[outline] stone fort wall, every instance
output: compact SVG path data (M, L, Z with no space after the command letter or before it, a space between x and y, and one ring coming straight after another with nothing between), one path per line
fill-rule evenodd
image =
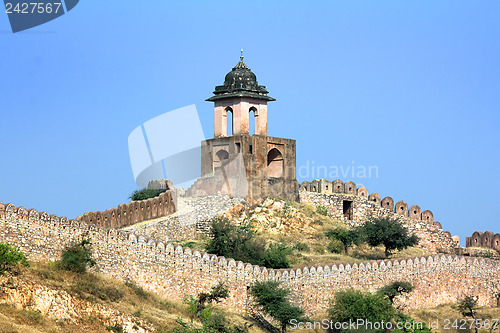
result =
M492 249L496 250L500 252L500 233L495 234L490 231L483 232L475 231L471 237L466 237L466 247L479 247Z
M76 220L96 225L99 229L100 227L109 228L119 228L131 225L136 223L170 215L175 212L175 203L172 193L169 189L168 191L162 192L159 196L145 200L136 201L132 201L126 204L122 204L117 207L103 211L86 212L81 216L77 217Z
M310 182L306 181L300 184L300 200L305 203L327 207L328 215L342 221L349 226L354 227L361 225L371 216L398 217L410 232L417 235L420 240L418 246L438 252L446 252L453 253L459 246L459 238L453 239L450 231L443 231L441 223L434 221L433 213L429 210L422 211L418 205L409 206L405 201L398 201L395 205L392 197L386 197L382 199L378 193L369 193L365 187L357 187L355 183L351 182L344 183L339 180L331 182L324 179Z
M224 304L233 311L246 311L248 304L248 287L256 280L270 279L279 281L292 290L292 300L306 309L309 314L323 313L335 291L348 287L374 290L394 280L406 280L416 285L416 291L402 301L408 307L433 307L439 304L453 302L467 294L473 294L479 297L479 305L492 306L496 304L494 293L500 289L500 261L482 258L461 257L441 254L433 256L379 261L370 261L279 270L265 268L176 246L169 243L156 242L122 231L118 231L75 220L70 220L8 204L0 204L0 241L14 244L27 253L30 260L48 261L58 259L63 248L70 241L82 236L90 238L93 244L93 251L98 263L97 269L104 274L120 279L131 279L141 286L168 298L180 300L186 294L194 295L202 291L207 291L220 280L228 285L231 297Z

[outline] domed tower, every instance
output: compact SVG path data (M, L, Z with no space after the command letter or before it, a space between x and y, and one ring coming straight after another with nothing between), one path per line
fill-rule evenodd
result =
M204 141L202 146L201 167L202 178L195 186L191 194L201 195L208 194L224 193L232 196L247 197L255 200L269 196L285 198L291 200L298 200L298 184L296 178L296 145L295 140L267 136L267 102L276 100L269 96L266 87L258 84L256 76L245 63L242 56L239 61L225 77L224 84L215 87L214 95L206 100L214 103L214 138ZM232 186L228 185L227 174L237 174L239 170L243 175L244 181L234 181ZM254 122L255 133L249 133L249 123ZM232 132L228 134L228 128L232 128ZM219 184L225 180L226 184Z
M276 100L269 96L265 86L258 85L256 76L243 61L243 55L237 65L227 74L223 85L215 87L214 95L206 100L214 102L214 138L227 136L228 131L228 113L232 113L232 128L232 135L249 134L249 125L250 115L252 112L255 120L255 134L267 136L267 102Z

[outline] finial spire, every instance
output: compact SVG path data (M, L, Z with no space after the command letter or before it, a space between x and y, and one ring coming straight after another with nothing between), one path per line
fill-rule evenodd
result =
M243 49L241 49L240 52L240 60L242 61L244 57L243 54Z

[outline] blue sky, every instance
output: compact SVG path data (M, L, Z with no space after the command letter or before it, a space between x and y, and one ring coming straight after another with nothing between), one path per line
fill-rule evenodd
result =
M240 47L244 49L246 62L277 101L269 104L268 135L297 139L297 166L312 165L337 168L377 166L378 174L368 178L339 177L366 186L367 190L431 210L445 228L463 239L475 230L500 232L498 210L500 199L499 155L500 55L500 1L343 1L307 2L279 1L167 2L97 1L85 0L63 17L27 31L12 35L6 14L0 14L0 138L2 145L0 156L0 201L72 218L91 210L104 210L125 202L135 186L128 154L127 139L132 130L146 121L165 112L192 104L196 104L207 138L213 135L213 104L204 101L238 60Z

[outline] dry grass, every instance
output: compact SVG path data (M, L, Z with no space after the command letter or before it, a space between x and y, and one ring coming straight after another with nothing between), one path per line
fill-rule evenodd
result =
M408 314L418 322L424 322L429 328L429 323L439 321L439 329L433 329L432 332L463 332L461 333L475 332L467 327L463 330L457 330L450 325L449 329L445 329L444 325L446 319L450 320L452 324L456 320L464 319L459 312L452 304L445 304L435 308L414 310L410 311ZM492 308L481 308L477 310L477 319L500 319L500 307L496 307ZM485 329L479 330L479 332L500 332L500 328L497 327L494 331L492 331Z
M10 305L0 304L0 333L26 333L49 332L73 332L77 333L100 332L109 332L103 324L97 320L91 317L85 318L80 318L77 323L73 323L66 321L57 321L44 316L35 310L20 309Z
M297 267L318 265L335 264L350 262L359 262L369 260L375 260L386 259L383 246L371 247L365 244L358 246L352 246L347 253L336 254L329 251L328 247L330 240L325 234L326 231L336 228L348 228L344 223L333 218L318 213L315 206L307 204L286 201L293 207L309 218L313 220L310 231L304 231L287 234L280 234L275 232L263 231L258 233L258 237L265 239L269 243L279 242L285 244L289 244L294 250L289 259L292 267ZM172 241L173 244L191 248L200 252L206 249L207 236L199 235L196 239L192 239L180 241ZM411 247L401 251L394 251L389 258L402 258L406 257L430 255L432 252L419 248ZM264 212L269 211L269 207L261 207ZM282 217L285 218L284 212Z
M19 278L39 285L43 285L55 290L64 290L77 299L83 299L93 303L100 303L109 308L117 310L126 315L134 316L152 325L159 332L168 332L180 326L176 323L177 317L186 322L190 322L189 312L186 305L181 302L170 301L155 294L147 291L131 282L117 280L95 273L78 274L58 269L54 263L42 263L32 262L28 268L21 268ZM57 321L50 319L34 310L18 309L9 305L0 305L0 332L86 332L109 332L109 328L105 327L103 323L95 318L79 318L77 324L66 321ZM226 313L232 323L244 323L245 319L238 314ZM262 333L260 329L253 327L249 332L256 333Z
M352 246L347 253L336 254L329 251L328 247L330 240L325 234L326 231L336 228L348 228L344 223L328 216L325 216L318 213L315 206L301 203L291 202L292 206L314 221L312 225L313 229L312 231L289 234L279 234L268 232L262 232L258 234L269 242L279 242L290 245L295 248L306 247L306 250L294 250L290 258L291 267L333 264L349 262L359 262L369 260L375 260L386 259L383 246L373 247L363 244L356 246ZM394 251L389 258L402 258L406 257L430 255L432 252L416 247L411 247L401 251Z

